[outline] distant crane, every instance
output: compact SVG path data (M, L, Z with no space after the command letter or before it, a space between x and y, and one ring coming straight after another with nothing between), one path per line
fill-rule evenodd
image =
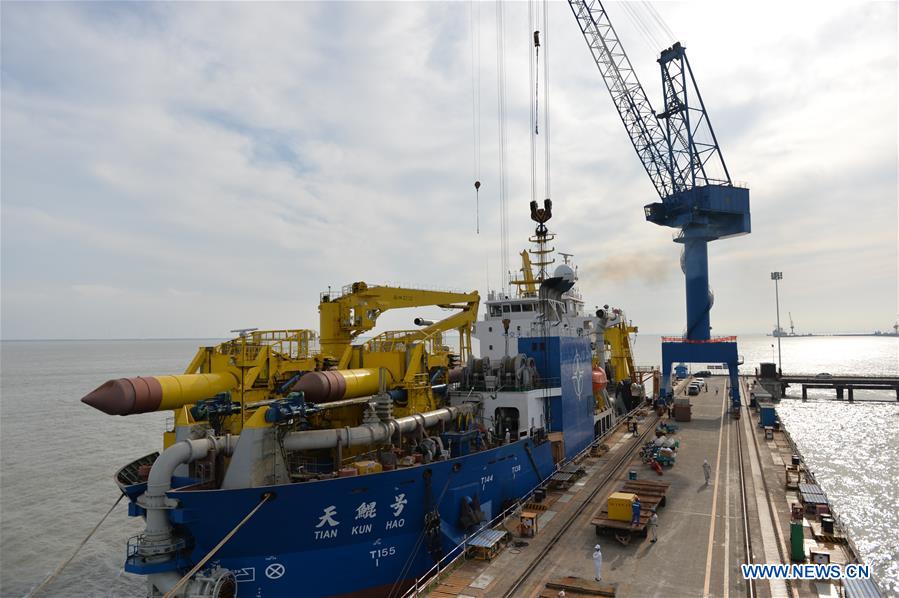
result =
M792 318L791 312L788 312L790 323L790 327L791 331L790 336L796 336L794 328L794 324Z
M739 406L736 373L738 359L735 340L699 348L702 341L710 341L710 312L714 300L708 284L708 241L750 233L749 190L733 184L683 47L679 41L661 52L659 59L664 96L663 112L655 113L600 0L569 0L569 4L639 158L661 200L644 206L647 221L680 230L674 240L683 245L681 267L685 275L687 326L682 343L663 342L663 388L667 389L671 361L716 361L728 364L731 371L733 404Z

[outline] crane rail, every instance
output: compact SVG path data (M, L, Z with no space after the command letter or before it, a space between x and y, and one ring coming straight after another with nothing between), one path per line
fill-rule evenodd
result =
M743 536L743 546L745 553L745 560L746 564L752 564L752 542L749 529L746 486L744 474L741 425L737 425L736 438L738 453L741 507L742 512ZM750 578L747 585L747 596L750 598L755 598L755 581ZM747 416L750 416L749 409L746 405Z

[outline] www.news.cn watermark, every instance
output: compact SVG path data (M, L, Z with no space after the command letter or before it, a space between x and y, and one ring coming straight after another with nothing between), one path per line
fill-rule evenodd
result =
M844 565L836 564L742 564L741 568L743 579L778 579L797 580L848 579L866 579L870 578L869 566L864 564L848 564Z

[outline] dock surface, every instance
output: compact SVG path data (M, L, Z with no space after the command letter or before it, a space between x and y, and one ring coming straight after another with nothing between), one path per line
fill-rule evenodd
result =
M611 595L622 597L669 596L747 596L749 589L739 569L749 551L753 563L789 563L790 506L798 500L798 490L786 489L785 464L790 463L791 447L781 431L768 440L756 417L745 405L738 420L726 412L726 377L709 377L707 389L691 399L693 420L679 423L674 438L681 441L674 467L664 467L661 477L640 460L638 448L655 434L656 414L645 417L636 438L621 425L606 442L610 450L600 457L588 457L581 462L587 474L566 490L550 491L542 506L536 538L519 538L516 520L508 520L505 527L514 537L508 548L491 561L467 560L448 571L428 593L437 598L503 596L554 597L567 586L566 596ZM610 535L598 536L592 521L605 507L608 495L626 485L631 469L637 472L638 479L667 482L666 505L658 508L658 542L637 531L625 545ZM836 587L827 582L763 580L752 583L752 595L762 597L838 596ZM806 549L826 550L834 563L852 562L851 552L835 538L814 537L813 523L805 520ZM590 590L594 581L592 554L595 543L602 545L603 563L601 584ZM702 464L707 459L711 466L711 482L706 486ZM583 582L583 591L574 587ZM747 387L741 396L749 397Z

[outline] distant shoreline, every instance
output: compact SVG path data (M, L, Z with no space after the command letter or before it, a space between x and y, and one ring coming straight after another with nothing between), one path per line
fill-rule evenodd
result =
M151 337L149 338L46 338L24 339L0 339L0 342L82 342L98 342L121 341L218 341L229 340L224 337Z
M97 342L120 341L187 341L191 340L198 341L216 341L223 342L233 337L194 337L132 337L90 338L28 338L0 339L0 342L9 342L13 343L26 342ZM824 337L828 338L839 337L866 337L899 338L892 333L884 333L878 334L872 333L836 332L834 333L815 333L791 335L786 335L779 338L809 338ZM771 333L755 332L753 333L737 333L732 336L741 337L766 337L776 339ZM635 334L637 338L641 337L680 336L672 333L658 333L643 332Z

